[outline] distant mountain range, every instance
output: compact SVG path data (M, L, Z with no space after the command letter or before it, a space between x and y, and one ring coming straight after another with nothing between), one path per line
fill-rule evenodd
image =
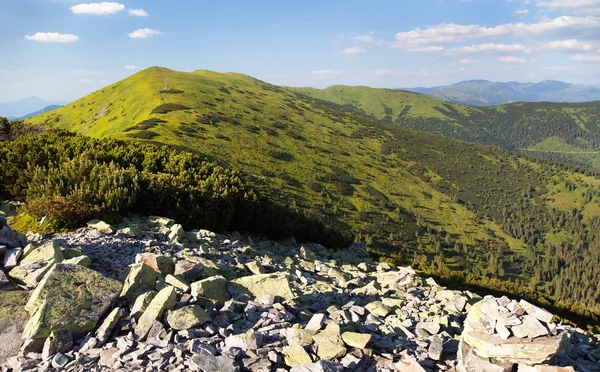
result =
M49 102L37 97L28 97L17 101L7 102L0 102L0 115L8 118L9 119L23 119L59 107L68 102L59 101Z
M426 94L433 97L458 103L480 106L498 105L516 102L586 102L600 100L600 85L573 84L564 82L547 80L537 83L501 82L493 82L486 80L469 80L446 86L406 88L401 88L404 90Z

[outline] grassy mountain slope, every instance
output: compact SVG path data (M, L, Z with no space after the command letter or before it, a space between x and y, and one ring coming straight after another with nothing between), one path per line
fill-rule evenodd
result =
M28 123L52 125L99 138L107 137L164 143L188 148L231 168L242 170L250 184L280 203L321 215L329 225L351 230L378 254L415 265L424 270L448 276L455 270L462 270L462 275L483 285L514 291L538 291L559 301L600 312L594 296L600 296L600 290L586 281L576 284L572 292L558 292L557 286L568 286L570 277L582 278L599 275L596 268L574 263L571 258L564 258L559 271L549 259L547 241L557 250L572 252L567 238L588 232L600 215L600 185L600 181L551 165L528 161L502 150L454 140L428 133L407 130L367 115L349 106L342 106L323 99L330 95L357 104L378 106L377 99L338 90L314 99L307 91L274 86L244 75L199 71L187 73L160 68L150 68L53 111L28 119ZM438 109L427 109L436 100L412 93L403 93L404 107L388 107L394 118L404 110L407 117L429 114L432 121L451 116ZM485 115L479 108L454 105L446 111L463 115ZM588 257L600 249L585 246L577 257ZM448 118L449 127L461 128L461 123ZM380 90L367 90L377 98ZM581 221L586 224L579 227L571 226ZM393 92L384 91L400 102ZM567 268L577 273L567 275Z
M344 105L350 105L387 122L406 128L432 132L459 139L503 147L510 150L525 151L535 156L562 161L578 166L600 170L600 102L576 103L517 103L492 107L476 107L441 101L436 99L418 94L397 90L342 86L337 85L321 90L309 88L300 88L295 90L313 97ZM563 146L558 143L568 146L568 151Z

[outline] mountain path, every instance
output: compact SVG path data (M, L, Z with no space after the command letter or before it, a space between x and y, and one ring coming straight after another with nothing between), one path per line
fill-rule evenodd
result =
M166 77L163 72L159 72L159 73L163 79L163 82L161 87L158 92L164 104L168 103L167 102L167 101L163 94L163 93L160 92L168 89L168 82Z

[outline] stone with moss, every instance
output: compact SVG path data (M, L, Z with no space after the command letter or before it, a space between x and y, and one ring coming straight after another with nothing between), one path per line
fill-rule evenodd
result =
M173 309L176 303L176 289L171 286L167 286L156 295L150 303L140 318L135 328L134 333L139 340L143 340L146 338L152 327L154 322L162 317L163 313L167 310Z
M79 265L65 264L56 264L44 278L31 296L25 308L32 315L23 332L23 337L27 339L40 339L45 338L54 330L63 328L70 331L75 337L93 329L100 318L118 295L122 285L119 281L105 277L100 273Z
M259 297L268 294L288 300L295 298L295 296L289 284L289 273L274 273L272 274L263 274L248 276L232 280L229 284L229 290L233 293L246 293L255 297Z
M84 266L88 268L91 263L92 262L90 257L83 255L82 256L74 257L70 259L63 261L64 264L71 264Z
M135 319L138 320L156 295L158 293L155 291L149 291L139 295L136 299L130 311L130 316Z
M318 344L317 355L322 359L326 360L330 360L339 358L343 357L346 353L346 348L338 343L330 341L323 341Z
M288 366L292 366L305 364L309 364L313 362L311 357L306 351L303 346L299 345L292 345L283 348L282 352L283 352L285 362Z
M168 274L165 279L165 283L171 285L184 292L189 292L190 288L189 284L181 277Z
M194 282L190 286L192 295L197 298L205 298L216 302L221 304L230 299L231 297L227 289L227 280L222 276L214 276L209 278Z
M60 245L62 241L58 240L53 240L37 248L26 249L22 258L18 266L14 267L9 273L10 277L19 283L24 284L30 287L35 287L43 277L51 268L56 263L60 263L65 259Z
M204 309L197 305L189 305L173 311L167 315L167 322L172 329L177 330L186 330L200 326L211 320L210 318Z
M256 275L260 274L264 274L267 272L266 271L262 265L259 262L255 261L251 261L245 264L246 268L252 273Z
M170 274L174 274L175 268L175 264L173 258L160 255L152 253L143 253L141 256L140 262L145 264L149 266L164 277Z
M140 294L153 290L155 287L157 279L159 275L156 271L149 266L143 263L129 265L128 269L121 293L122 297L126 297L129 302L133 303Z
M92 228L103 234L112 234L116 231L115 230L111 225L105 222L100 220L95 219L88 222L87 225L90 228Z
M349 346L357 348L364 349L370 340L372 335L367 334L352 332L344 332L341 336L344 342Z
M96 331L96 338L99 343L96 347L98 347L105 343L114 329L116 325L120 319L123 313L123 308L115 308L105 319L101 325Z

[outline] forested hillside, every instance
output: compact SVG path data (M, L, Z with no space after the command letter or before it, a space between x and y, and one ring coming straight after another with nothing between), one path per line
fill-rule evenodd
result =
M350 105L391 124L406 128L437 133L458 139L502 147L514 151L520 151L538 157L560 161L583 168L590 168L600 171L600 102L594 102L570 104L562 103L517 103L492 107L475 107L442 101L426 96L414 93L395 90L363 87L333 86L322 90L307 88L292 88L313 97L344 105Z
M411 264L423 271L541 299L590 316L599 314L600 242L597 236L600 225L600 180L549 162L528 160L505 150L455 140L429 133L404 129L399 125L434 131L466 139L485 138L482 142L491 143L492 130L483 125L488 112L472 107L446 104L414 93L405 93L411 108L385 107L382 120L355 108L360 100L343 105L325 100L323 95L313 98L297 90L271 85L244 75L201 71L186 73L160 68L150 68L51 112L29 119L27 123L68 129L87 136L169 144L186 149L228 168L241 171L241 177L256 193L300 213L318 217L328 226L367 242L371 251L385 259ZM577 127L594 137L591 125L598 109L591 104L575 106L585 124ZM504 118L511 112L517 121L520 105L490 110L491 119ZM565 112L560 108L533 105L529 121L534 122L533 109L543 115L551 111ZM471 129L457 120L464 117L479 125ZM532 140L538 136L533 127L527 134ZM436 108L426 109L426 104L437 102ZM421 110L422 116L409 114L414 110Z

